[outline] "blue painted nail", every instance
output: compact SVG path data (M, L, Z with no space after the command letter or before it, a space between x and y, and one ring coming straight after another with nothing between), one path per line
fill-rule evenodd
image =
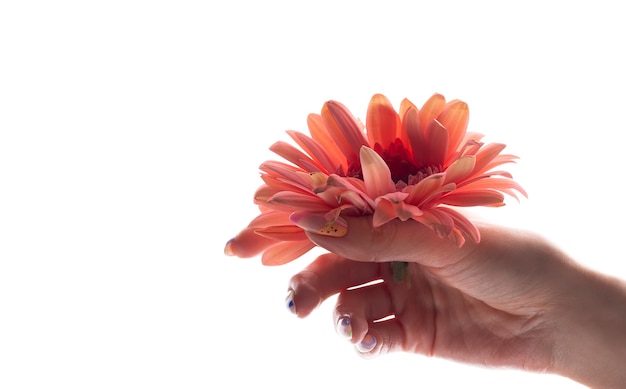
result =
M287 308L292 314L296 314L296 308L294 300L295 294L294 290L293 289L289 289L285 302Z
M377 343L375 337L369 334L367 334L361 342L356 345L356 348L359 352L364 353L371 352L369 351L373 350Z
M349 316L341 316L337 322L336 329L337 333L342 337L348 340L352 339L352 332L351 321Z

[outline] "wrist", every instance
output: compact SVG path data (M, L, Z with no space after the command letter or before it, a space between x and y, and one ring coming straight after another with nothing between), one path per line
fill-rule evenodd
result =
M556 308L553 313L555 341L554 360L554 372L595 388L618 388L626 387L626 371L623 367L626 360L626 285L621 281L586 270L575 268L571 277L574 281L566 296L562 297L564 303Z

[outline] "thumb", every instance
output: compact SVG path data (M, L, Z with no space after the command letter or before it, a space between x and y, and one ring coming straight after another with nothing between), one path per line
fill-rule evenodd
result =
M353 260L365 262L418 262L425 265L434 266L442 266L456 262L465 256L474 244L468 242L461 249L448 239L442 239L433 230L415 220L401 221L397 219L384 224L379 227L373 227L371 216L349 217L340 217L336 222L328 222L322 214L294 213L291 217L292 222L305 230L310 240L314 243L336 254Z

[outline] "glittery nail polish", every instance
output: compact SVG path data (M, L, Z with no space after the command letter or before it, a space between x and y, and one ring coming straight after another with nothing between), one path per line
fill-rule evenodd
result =
M294 212L290 217L290 221L306 231L315 233L321 235L335 237L341 237L347 234L348 225L344 218L339 217L334 220L326 220L324 215L306 212Z

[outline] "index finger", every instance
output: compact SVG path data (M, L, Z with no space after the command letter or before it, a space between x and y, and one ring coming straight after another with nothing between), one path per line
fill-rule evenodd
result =
M289 283L289 298L294 306L292 310L299 317L306 317L326 299L346 289L381 279L380 264L359 262L347 259L333 253L329 253L320 256L303 270L292 277Z

